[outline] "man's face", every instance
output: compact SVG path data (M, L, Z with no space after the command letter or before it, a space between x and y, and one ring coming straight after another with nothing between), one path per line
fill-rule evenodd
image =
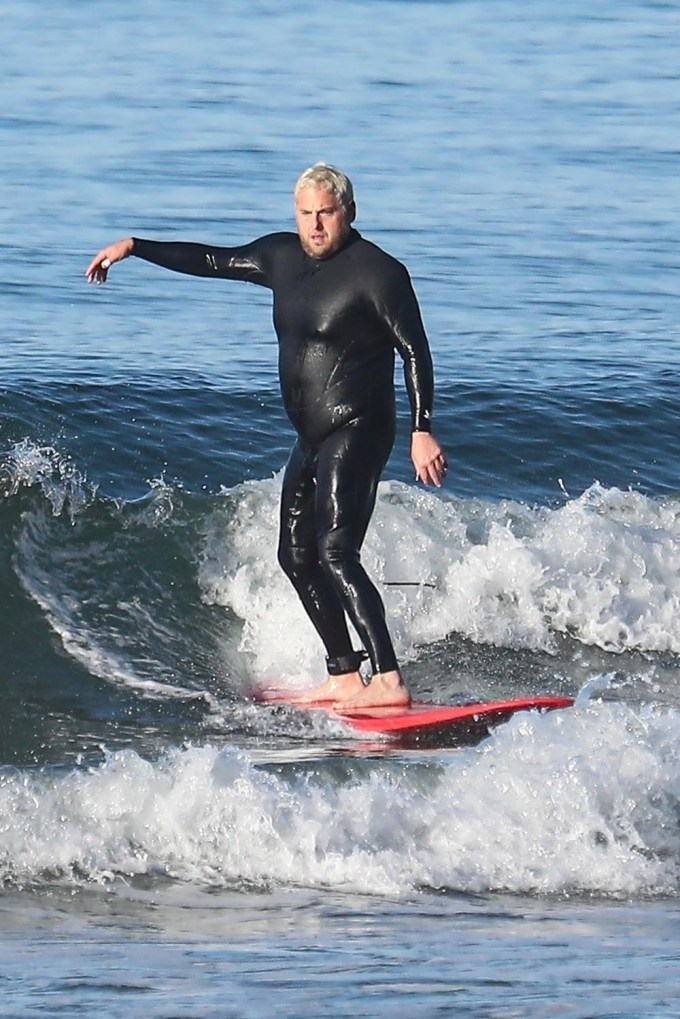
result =
M314 187L307 187L299 190L295 197L295 213L296 225L302 246L307 254L317 259L324 259L335 253L342 245L348 234L354 215L353 204L348 209L343 206L333 192Z

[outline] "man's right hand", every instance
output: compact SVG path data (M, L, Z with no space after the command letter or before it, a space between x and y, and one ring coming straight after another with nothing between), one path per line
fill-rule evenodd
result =
M127 238L116 242L101 250L90 263L85 275L88 282L100 284L106 282L109 268L117 262L121 261L131 255L134 247L133 238Z

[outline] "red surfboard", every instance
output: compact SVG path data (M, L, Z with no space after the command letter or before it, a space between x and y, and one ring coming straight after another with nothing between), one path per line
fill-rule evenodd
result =
M272 705L287 705L304 710L321 710L345 723L356 731L368 734L389 736L403 741L440 743L450 737L461 743L466 738L478 738L519 711L550 711L573 706L573 698L558 696L540 696L480 703L449 705L413 701L409 707L369 708L344 711L336 709L329 704L296 705L292 699L295 695L279 690L260 692L255 700Z

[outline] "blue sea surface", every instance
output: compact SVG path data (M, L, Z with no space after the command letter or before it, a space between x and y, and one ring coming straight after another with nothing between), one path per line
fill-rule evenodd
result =
M0 1016L285 1016L656 1017L678 1015L680 644L679 262L680 6L659 1L364 0L202 3L7 0L2 9L1 226L0 592L4 657L0 680ZM559 693L577 698L569 711L517 715L478 744L424 749L362 739L325 715L253 703L258 684L307 686L321 678L323 651L276 562L277 504L292 433L280 403L269 293L252 286L177 276L135 259L115 266L105 287L87 287L83 273L98 248L124 235L234 244L292 226L292 188L301 170L320 159L338 164L355 182L359 231L408 265L421 305L437 368L435 430L451 461L444 491L417 488L408 456L408 409L398 364L399 433L362 554L382 591L405 677L418 698L452 702Z

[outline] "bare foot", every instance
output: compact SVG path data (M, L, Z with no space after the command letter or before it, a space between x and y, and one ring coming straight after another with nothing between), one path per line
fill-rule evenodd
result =
M290 704L309 705L333 702L359 697L365 688L361 674L357 671L352 673L330 676L321 684L290 699Z
M380 707L408 707L411 702L411 697L398 671L393 671L382 674L378 673L373 676L369 684L365 686L355 694L347 697L337 697L334 702L333 707L340 711L345 712L357 709Z

